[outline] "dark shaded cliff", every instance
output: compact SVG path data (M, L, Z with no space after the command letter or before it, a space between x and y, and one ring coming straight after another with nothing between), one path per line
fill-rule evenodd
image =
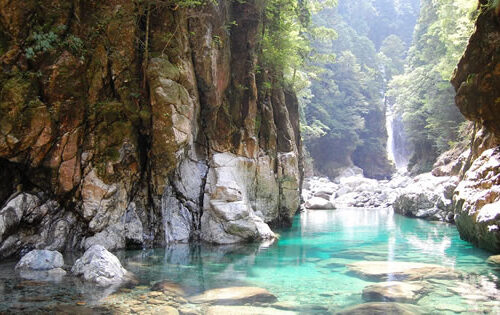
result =
M263 69L257 78L258 55L256 51L264 3L259 1L233 2L223 1L193 8L185 8L162 1L0 1L0 59L2 70L0 79L0 258L34 248L61 250L85 249L98 242L109 249L148 246L160 246L170 242L198 239L216 243L228 243L275 237L266 223L280 224L289 222L298 208L302 165L297 103L293 94L282 86L280 78L273 69Z

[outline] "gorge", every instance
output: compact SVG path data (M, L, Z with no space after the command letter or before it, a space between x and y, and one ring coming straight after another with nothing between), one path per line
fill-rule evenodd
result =
M499 312L498 286L500 242L500 116L498 104L500 87L500 21L494 1L450 0L290 1L278 0L256 1L135 0L91 1L5 1L0 1L0 277L0 313L281 314L368 314L376 312L401 314Z

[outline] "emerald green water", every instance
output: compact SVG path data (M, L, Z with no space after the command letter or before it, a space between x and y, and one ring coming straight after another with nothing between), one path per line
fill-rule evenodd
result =
M154 282L167 279L182 284L189 296L213 288L233 286L256 286L265 288L277 296L279 301L308 308L311 313L329 313L364 302L361 294L364 287L374 283L362 279L349 271L346 265L357 261L392 261L432 263L449 267L461 273L460 278L451 280L430 280L427 284L427 293L415 303L425 313L444 313L475 312L500 313L500 303L497 299L500 271L485 262L490 254L461 240L455 226L402 217L388 210L358 209L340 209L321 211L308 211L296 217L292 228L279 231L281 239L273 244L250 244L226 246L213 246L205 244L182 244L172 245L165 249L121 252L117 254L125 268L136 274L140 281L139 285L132 289L131 296L137 291L147 291ZM48 302L23 302L22 297L38 294L35 287L29 293L16 288L16 283L22 280L12 277L13 262L0 265L1 286L0 312L13 306L28 309ZM77 300L100 304L99 299L111 292L99 291L92 287L78 286L69 278L43 288L44 294L49 291L54 296L58 296L57 303L73 303Z
M347 264L363 260L417 262L437 264L452 268L463 273L460 281L444 281L440 284L434 283L428 294L417 302L426 311L432 311L437 303L443 308L447 305L458 305L465 311L476 311L481 310L498 311L496 298L499 272L484 262L490 254L461 240L455 226L408 218L395 214L388 210L350 209L327 211L308 211L296 217L291 229L279 231L281 236L278 242L271 245L251 246L245 245L216 247L204 245L174 245L165 250L156 250L138 253L127 252L128 269L133 271L143 279L148 279L152 282L161 279L169 279L182 284L193 294L212 288L242 285L251 285L266 288L282 301L315 307L320 310L336 310L363 302L361 295L364 286L374 283L363 280L348 271ZM483 297L470 300L448 290L448 286L457 287L473 286L484 293Z

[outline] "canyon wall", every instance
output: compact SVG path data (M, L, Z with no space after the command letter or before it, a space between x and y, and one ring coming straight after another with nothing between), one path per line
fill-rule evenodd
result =
M474 131L467 161L461 175L462 179L455 191L453 198L456 224L462 238L493 252L500 252L500 100L500 25L500 17L496 14L494 9L484 7L477 20L475 32L471 37L467 48L455 71L452 82L457 92L456 103L462 114L469 120L474 121Z
M0 1L0 179L0 258L18 254L36 248L65 251L86 249L96 243L111 249L162 246L169 243L199 240L215 243L231 243L275 237L269 226L289 224L298 207L302 174L301 144L298 123L298 103L294 93L283 86L277 71L259 66L258 50L264 2L258 1L224 1L188 8L161 1L28 1Z

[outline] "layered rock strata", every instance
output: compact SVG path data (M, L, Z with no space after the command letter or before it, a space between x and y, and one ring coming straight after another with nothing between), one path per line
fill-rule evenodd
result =
M110 2L26 1L0 3L0 174L0 257L15 255L34 248L64 251L89 248L97 243L109 249L164 245L168 243L200 239L219 244L274 237L267 223L280 224L289 222L299 206L302 162L300 136L298 126L298 103L293 93L282 87L280 76L263 67L257 76L259 30L262 26L262 3L254 1L210 3L193 8L184 8L161 2L133 2L121 0Z

